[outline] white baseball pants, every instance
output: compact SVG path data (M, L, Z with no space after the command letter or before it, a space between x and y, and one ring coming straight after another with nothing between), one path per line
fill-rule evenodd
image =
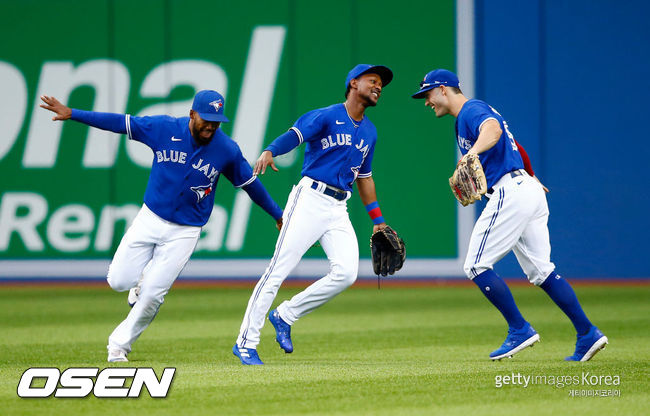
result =
M261 330L271 306L282 283L295 267L308 249L318 240L330 261L330 272L289 300L281 303L277 309L282 319L291 325L297 320L325 303L354 283L357 277L359 257L358 242L347 211L346 200L340 201L311 188L312 179L305 177L292 189L283 216L283 226L277 241L274 255L267 269L256 285L249 301L243 320L237 342L240 347L255 348L259 343Z
M464 271L471 280L486 270L490 269L511 250L515 253L517 260L531 283L541 285L556 266L550 261L551 249L547 224L549 212L545 193L540 183L526 173L513 178L509 173L505 175L494 185L494 191L475 225L472 233L464 266Z
M151 211L147 206L143 205L130 227L122 238L108 271L107 280L111 288L119 292L127 291L136 286L142 276L141 289L139 298L124 321L118 325L109 337L108 349L118 348L130 353L133 343L153 320L167 293L189 259L200 237L201 227L181 225L164 220ZM144 269L150 261L150 266Z

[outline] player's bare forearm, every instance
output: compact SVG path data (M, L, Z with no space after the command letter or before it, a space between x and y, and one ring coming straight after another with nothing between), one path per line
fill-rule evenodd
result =
M366 178L358 178L356 182L359 193L361 199L363 204L367 206L367 205L377 201L376 190L374 181L372 177ZM382 222L373 226L373 233L377 231L386 227L386 223Z
M60 102L54 97L43 95L40 97L44 104L40 104L40 107L46 109L55 113L56 115L51 119L54 121L59 120L63 121L71 118L72 110Z
M277 172L279 169L275 165L273 160L273 156L271 152L267 150L264 150L257 160L254 166L253 171L254 175L265 174L266 168L270 165L273 170Z
M480 154L488 150L494 146L499 140L503 132L499 124L496 120L491 119L485 122L482 127L480 131L479 135L474 145L469 149L468 153Z
M364 205L367 205L377 200L375 184L372 176L367 178L358 178L356 181L360 197Z

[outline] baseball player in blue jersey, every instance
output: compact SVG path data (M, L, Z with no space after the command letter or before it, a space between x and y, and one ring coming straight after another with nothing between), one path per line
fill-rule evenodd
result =
M461 92L457 75L441 68L428 73L420 84L420 88L412 97L425 99L425 105L433 109L438 118L448 114L456 117L456 136L458 145L462 154L473 153L478 155L486 176L488 190L486 195L489 199L473 229L464 268L466 274L503 315L509 326L508 334L502 346L490 354L492 361L508 357L539 341L539 334L522 316L507 285L493 270L493 265L512 250L530 282L542 288L570 319L577 332L577 341L574 355L564 358L568 361L587 361L608 343L608 339L586 316L570 284L555 272L555 266L550 260L550 244L547 223L549 213L544 189L540 182L527 173L516 143L507 123L497 111L484 102L476 99L468 100Z
M196 94L188 117L153 116L141 117L119 114L91 112L68 108L53 97L42 96L42 107L55 113L53 120L74 120L97 128L128 135L129 139L140 141L152 149L154 154L152 167L142 207L122 239L109 268L107 278L109 285L116 291L130 291L129 299L132 309L124 321L109 335L108 348L108 362L126 361L133 344L155 317L167 293L189 259L199 239L202 227L208 220L214 206L215 190L221 173L236 187L244 189L254 201L275 219L279 230L282 225L282 211L253 173L251 166L244 158L238 145L220 129L220 123L229 121L224 114L224 99L217 91L203 90Z
M283 302L268 315L276 331L276 340L287 354L292 352L291 327L297 320L327 302L353 283L357 277L359 250L356 236L348 215L346 202L350 198L355 180L361 198L375 224L373 232L386 226L377 201L371 166L377 138L375 126L364 114L366 109L377 104L383 89L393 78L392 72L388 67L359 64L351 70L346 79L346 102L310 111L298 119L288 131L274 140L262 153L255 165L254 172L263 174L268 166L277 171L272 157L284 154L304 143L305 151L302 178L290 193L284 213L284 225L280 233L272 260L254 289L248 304L233 352L246 365L263 365L256 350L265 318L281 284L312 244L319 240L330 262L329 273L289 300Z

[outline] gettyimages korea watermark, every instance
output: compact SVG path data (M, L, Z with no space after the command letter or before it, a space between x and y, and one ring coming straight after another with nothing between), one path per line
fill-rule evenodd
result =
M568 395L572 397L620 397L621 393L620 388L622 378L618 375L603 375L584 371L580 374L574 375L528 375L517 372L495 376L495 388L502 388L505 386L513 386L527 388L532 385L545 385L560 389L568 388Z
M96 367L69 368L62 371L57 368L45 367L34 367L26 370L22 375L17 387L17 395L22 398L44 398L52 396L58 398L83 398L91 394L99 398L138 398L143 393L143 386L151 398L165 398L168 394L173 381L176 370L175 368L165 368L159 379L152 368L128 368L124 367L100 369ZM129 380L131 385L126 386Z

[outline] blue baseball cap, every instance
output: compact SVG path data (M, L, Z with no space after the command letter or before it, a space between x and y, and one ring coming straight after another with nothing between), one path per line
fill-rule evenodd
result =
M393 73L388 67L380 65L360 64L352 69L348 74L346 79L345 88L347 89L352 79L356 79L362 75L370 73L378 74L382 81L383 87L387 86L393 78Z
M229 122L229 119L223 114L225 101L221 94L212 90L200 90L195 96L193 101L192 108L203 120L214 122Z
M436 69L426 74L423 81L420 82L420 89L411 97L415 99L424 98L426 92L442 85L446 86L459 88L460 84L457 76L453 72L443 69Z

